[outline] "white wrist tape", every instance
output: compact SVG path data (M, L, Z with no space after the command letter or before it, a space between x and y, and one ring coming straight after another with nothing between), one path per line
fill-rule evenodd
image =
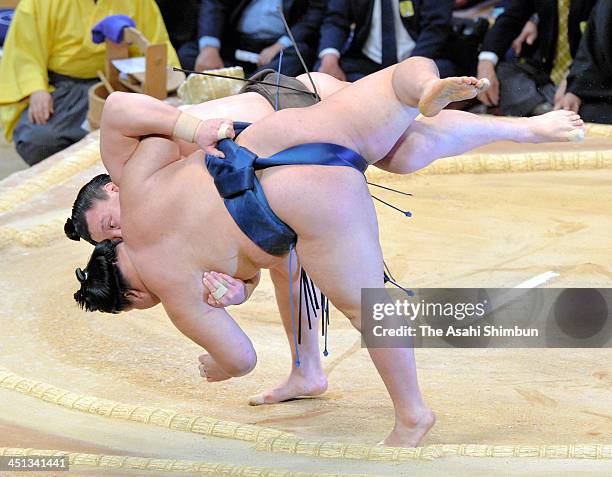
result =
M217 137L219 141L227 138L228 134L227 133L230 127L231 126L227 123L223 123L219 128Z
M175 124L173 131L173 136L177 138L191 143L195 142L195 138L197 133L198 128L202 121L194 116L181 112Z

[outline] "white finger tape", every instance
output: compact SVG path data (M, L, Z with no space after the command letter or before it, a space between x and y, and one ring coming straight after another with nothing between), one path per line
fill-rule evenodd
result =
M228 290L224 285L220 285L212 294L213 297L217 300L221 299L227 292Z
M230 127L231 126L227 123L223 123L219 128L218 133L218 140L222 140L227 138L228 136L228 134L227 133Z

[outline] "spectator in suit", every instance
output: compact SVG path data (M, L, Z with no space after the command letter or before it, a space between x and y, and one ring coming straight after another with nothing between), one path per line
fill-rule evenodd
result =
M308 67L312 67L315 60L320 26L325 12L326 0L202 0L199 21L199 40L184 46L181 51L181 57L190 59L185 61L185 66L189 69L194 66L196 70L212 69L235 65L242 66L248 75L257 69L278 68L279 54L283 49L282 73L289 76L296 76L304 72L277 10L279 6L283 9L289 26ZM254 63L236 58L236 49L259 55L258 62Z
M528 116L540 114L552 110L555 103L555 95L561 92L558 88L567 76L581 39L583 28L597 0L512 0L486 36L479 58L478 69L478 77L488 77L492 84L488 91L479 95L479 99L488 106L499 106L503 114L515 116ZM538 34L535 44L536 48L530 56L511 61L502 61L508 49L524 27L527 22L535 13L539 19Z
M319 46L320 65L318 71L326 73L344 81L354 81L412 56L422 56L435 60L441 77L452 76L454 72L454 67L451 61L444 58L444 47L450 31L452 11L452 0L329 0L328 8L321 30L321 38ZM349 43L352 23L355 25L352 39Z
M177 51L182 66L185 67L185 60L182 56L182 52L181 47L188 42L197 41L198 27L198 21L200 5L200 0L156 0L163 18L165 24L172 44Z
M612 3L608 0L599 0L592 12L566 82L566 89L557 96L556 109L565 109L580 113L586 121L612 124Z

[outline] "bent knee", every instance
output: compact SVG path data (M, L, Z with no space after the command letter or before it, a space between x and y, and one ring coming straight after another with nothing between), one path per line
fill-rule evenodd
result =
M224 369L228 374L233 377L239 377L244 376L250 373L256 366L257 362L257 358L256 354L254 350L249 351L244 353L244 355L239 359L238 359L229 366L229 369Z

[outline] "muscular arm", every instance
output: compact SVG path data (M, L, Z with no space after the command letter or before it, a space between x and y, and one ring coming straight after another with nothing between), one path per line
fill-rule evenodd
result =
M115 184L120 185L121 175L124 166L137 149L142 137L153 135L171 138L177 120L180 114L179 110L152 97L140 94L116 92L107 97L102 117L100 147L103 162ZM254 97L249 94L229 97L195 106L189 109L189 114L200 118L203 122L199 129L197 142L200 147L215 140L221 123L226 122L231 123L231 119L211 119L222 117L245 121L254 122L273 112L262 98ZM347 84L320 73L312 73L317 85L323 99ZM172 154L155 154L148 158L146 166L150 175L172 162L179 160L181 156L177 147ZM173 138L173 142L179 144L184 155L198 148ZM310 82L302 75L299 79L310 88ZM233 130L227 133L232 138Z
M114 92L107 98L102 115L100 145L102 160L114 183L120 185L122 171L124 166L133 155L143 137L154 135L171 139L175 125L181 113L178 109L152 97L143 94ZM215 153L215 149L210 146L216 143L220 125L224 122L232 123L223 119L211 119L202 122L197 131L196 143L208 152ZM169 164L181 158L178 148L174 148L174 154L151 154L146 161L146 172L150 175ZM229 131L228 135L233 138L233 131Z
M100 145L102 160L114 183L120 185L122 168L135 152L140 142L141 137L154 134L169 137L180 114L179 110L156 99L146 95L130 93L115 92L107 98L102 115ZM173 160L177 160L181 157L177 155Z
M220 367L228 374L233 377L239 377L247 374L255 367L256 361L255 351L250 340L238 325L223 308L214 308L207 305L203 300L204 288L200 278L189 276L189 280L184 279L166 286L165 295L162 299L162 303L174 325L186 336L205 349Z

